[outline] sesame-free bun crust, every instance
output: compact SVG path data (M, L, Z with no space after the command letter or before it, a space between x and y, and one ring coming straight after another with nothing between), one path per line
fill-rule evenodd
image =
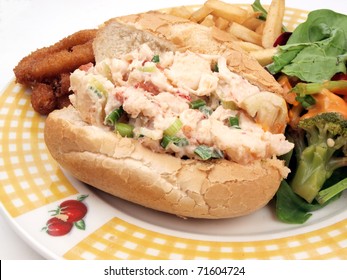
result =
M134 139L123 138L114 133L86 123L81 119L76 109L71 106L66 108L52 112L47 118L44 130L44 139L51 154L57 162L79 180L96 188L115 196L149 208L185 217L204 218L213 219L235 217L249 214L263 207L273 198L285 173L285 168L282 161L275 159L259 160L247 165L243 165L225 160L202 161L198 160L183 160L167 154L157 154L144 147Z

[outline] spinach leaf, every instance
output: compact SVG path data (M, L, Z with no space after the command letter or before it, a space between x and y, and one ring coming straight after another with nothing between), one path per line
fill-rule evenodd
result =
M279 220L286 223L293 224L303 224L312 216L311 212L324 208L327 205L338 199L342 195L340 193L323 204L320 204L316 202L309 203L293 192L291 186L283 179L276 194L276 215ZM341 178L345 178L346 169L342 168L335 171L332 177L326 181L325 187L329 186L338 182Z
M312 214L309 212L319 209L323 207L322 205L311 204L306 202L300 197L294 193L288 183L284 180L283 180L276 194L276 214L279 220L286 223L297 224L302 224L306 222L310 218Z
M334 74L340 72L346 73L347 38L347 16L327 9L321 9L309 13L307 20L296 28L288 41L286 45L279 47L279 52L274 57L274 62L266 67L273 74L280 72L284 73L288 75L297 77L303 81L310 82L323 82L331 79Z
M254 12L259 12L261 13L259 17L259 19L266 20L267 16L267 12L263 6L261 5L260 0L255 0L253 4L251 5Z

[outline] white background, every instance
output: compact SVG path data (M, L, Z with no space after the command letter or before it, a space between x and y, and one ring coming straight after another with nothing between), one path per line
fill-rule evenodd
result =
M4 89L6 85L13 77L12 70L21 58L38 48L51 45L62 38L78 30L90 28L94 28L106 20L119 15L134 13L155 9L174 6L197 4L202 4L205 0L177 0L173 1L167 0L128 0L124 1L108 0L91 1L87 0L62 0L58 1L36 0L0 0L0 53L1 57L0 64L0 89ZM22 234L12 227L4 213L0 210L0 260L9 259L18 260L35 259L44 259L22 240ZM320 8L328 8L347 15L347 7L345 1L337 0L286 0L286 6L306 10L312 10ZM252 4L253 0L224 0L227 2ZM268 4L272 0L261 0L261 4Z

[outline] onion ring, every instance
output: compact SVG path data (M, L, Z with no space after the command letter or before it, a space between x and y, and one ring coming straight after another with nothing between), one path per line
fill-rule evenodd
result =
M42 48L23 58L14 69L14 71L16 78L16 82L26 85L30 85L30 84L43 81L45 79L55 77L64 72L70 72L82 65L94 61L94 56L92 46L92 42L96 34L97 29L88 29L79 31L63 39L51 46Z
M89 29L79 31L69 36L50 46L39 49L24 57L13 70L16 78L16 82L32 88L31 103L34 110L40 114L46 115L55 109L64 107L69 105L70 83L69 77L71 72L78 68L82 65L90 63L94 63L95 60L92 45L93 40L96 35L97 29Z

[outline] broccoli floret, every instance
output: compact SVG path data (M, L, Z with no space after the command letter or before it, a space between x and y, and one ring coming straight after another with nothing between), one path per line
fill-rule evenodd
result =
M326 180L331 177L334 171L339 168L347 165L347 120L341 114L333 112L325 112L317 115L313 117L304 119L299 122L299 128L303 130L306 134L306 142L301 144L301 149L300 154L297 159L297 170L290 184L294 192L310 203L316 198ZM331 190L335 196L337 190L341 191L345 188L335 188ZM323 203L319 198L318 202Z

